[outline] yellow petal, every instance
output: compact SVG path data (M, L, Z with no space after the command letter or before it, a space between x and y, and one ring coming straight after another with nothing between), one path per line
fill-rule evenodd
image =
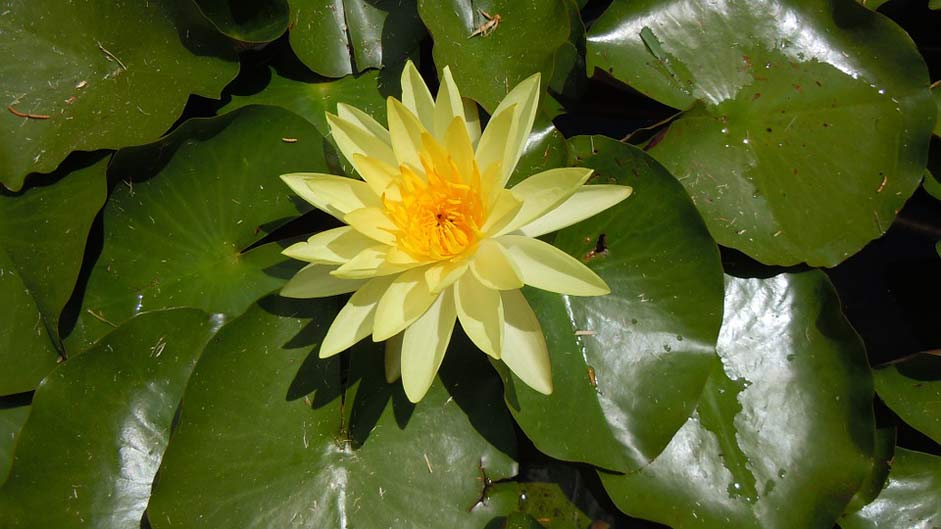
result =
M377 243L373 240L366 237L347 226L316 233L306 241L296 243L282 251L282 254L292 258L312 263L331 264L342 264L347 262L363 250Z
M565 294L583 296L593 296L609 294L610 290L602 279L582 263L548 243L525 236L513 235L506 235L494 240L499 243L506 251L507 256L514 262L522 280L527 284L545 290Z
M392 383L398 380L401 376L401 357L403 337L404 333L400 333L386 340L385 345L384 365L385 371L385 376L387 383Z
M468 136L470 137L472 145L476 146L481 136L481 127L477 102L467 98L462 98L465 120L467 126Z
M508 179L515 169L530 135L538 106L541 74L537 73L522 81L511 90L494 111L495 116L503 110L515 107L517 116L505 140L506 145L503 160L503 177L499 187L504 187Z
M440 292L453 284L464 275L469 265L469 259L459 259L451 261L442 261L432 265L425 271L425 278L431 292L435 293Z
M281 175L281 179L298 195L318 209L328 213L341 220L349 212L362 208L380 206L381 202L378 196L365 182L341 176L315 173L291 173Z
M465 274L455 285L455 298L458 317L465 332L475 345L487 354L496 359L500 359L503 339L504 319L504 309L499 291L488 288L478 281L473 274Z
M516 376L533 389L547 395L553 392L550 361L544 336L539 322L522 293L518 289L501 292L505 318L502 360Z
M438 139L443 139L455 118L459 118L461 126L467 131L463 100L451 73L449 66L445 66L442 73L440 85L434 110L434 128L432 129Z
M388 190L390 185L399 177L400 173L396 166L393 166L377 158L370 158L360 154L354 154L352 162L355 169L377 195L381 197Z
M496 199L487 214L487 217L480 231L486 234L492 233L501 227L509 223L518 213L523 206L523 202L514 195L510 190L504 189L499 189L496 194Z
M558 168L545 171L529 177L511 189L512 195L522 202L522 206L513 217L509 218L501 225L495 225L491 236L495 237L515 230L557 207L574 193L586 181L593 171L585 168Z
M445 147L458 169L461 175L465 178L468 183L472 182L476 169L476 162L472 142L462 118L457 117L452 120L445 133L444 138Z
M373 135L391 148L391 142L390 135L387 129L374 119L373 117L359 109L343 103L338 103L337 108L337 116L341 119L357 126Z
M327 297L351 292L361 287L366 282L362 280L353 280L337 278L329 273L336 268L330 265L310 264L298 271L280 291L280 295L291 298L314 298Z
M373 333L373 340L377 342L385 340L403 330L421 316L435 300L439 294L431 293L424 278L424 267L410 269L396 277L380 300L375 317Z
M453 291L449 289L441 294L422 316L404 331L401 353L401 373L404 390L409 400L414 403L419 402L430 387L445 355L452 334L456 316Z
M397 166L396 158L391 146L391 139L378 136L366 128L327 112L327 120L331 130L331 134L342 154L355 166L354 155L359 154L372 158L380 159L386 163ZM379 124L380 129L384 130Z
M319 358L327 358L345 350L371 334L373 326L373 320L377 303L392 281L393 277L380 277L368 281L355 292L337 315L327 332L321 345L319 353Z
M502 246L492 240L486 239L479 244L478 248L471 261L470 270L479 281L487 288L498 290L518 289L524 285L521 274Z
M394 245L396 240L395 233L399 230L392 220L385 214L384 209L377 207L370 207L352 211L341 219L358 232L378 242L388 245Z
M571 197L554 209L518 229L521 233L530 237L536 237L562 229L603 211L619 203L631 195L633 189L627 186L613 185L590 185L580 187Z
M436 107L428 88L414 64L409 59L403 69L401 77L402 97L401 101L419 120L427 130L434 131Z
M420 174L424 174L418 153L422 150L422 133L427 132L413 113L395 99L390 96L387 100L387 108L392 146L398 165L406 164Z
M384 245L376 245L365 249L341 266L332 272L334 276L347 279L362 279L398 273L418 265L413 264L409 265L394 264L387 262L387 255L391 247Z
M479 167L484 177L481 184L485 192L491 192L496 189L501 189L505 187L504 173L509 162L504 160L509 136L518 118L515 105L503 109L498 113L494 113L483 133L477 146L475 156ZM498 171L492 171L491 167L499 163Z

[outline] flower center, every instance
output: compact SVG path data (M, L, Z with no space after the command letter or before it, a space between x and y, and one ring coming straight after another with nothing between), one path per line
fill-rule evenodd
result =
M436 164L424 152L420 157L427 179L418 175L404 164L401 168L400 200L392 200L384 195L383 200L386 212L399 229L398 246L417 259L442 260L457 256L479 241L483 210L479 192L479 175L469 183L465 181L453 161L449 158Z

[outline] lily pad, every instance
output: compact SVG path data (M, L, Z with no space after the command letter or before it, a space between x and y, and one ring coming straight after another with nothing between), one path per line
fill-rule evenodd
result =
M0 330L0 395L31 391L56 364L60 313L71 295L80 271L89 230L106 197L106 169L109 157L98 154L81 157L51 176L49 183L31 188L16 194L0 192L0 300L0 317L5 322Z
M448 65L463 96L477 100L488 112L492 112L508 92L520 82L534 73L542 72L543 88L554 78L556 57L562 47L572 48L572 16L578 16L578 9L571 9L568 0L536 0L524 2L509 0L494 0L482 3L473 3L460 0L418 0L418 10L434 41L433 56L439 72ZM472 36L477 29L483 32ZM486 12L490 19L480 11Z
M717 347L723 365L711 376L697 411L655 461L635 474L622 475L600 472L603 484L618 507L628 514L664 523L676 528L749 528L792 527L829 529L872 470L874 431L871 382L863 343L842 314L835 290L821 271L812 271L760 279L727 278L725 316Z
M419 42L425 34L425 30L418 16L414 0L288 0L291 9L290 30L290 44L300 60L316 73L329 77L340 77L361 72L369 68L378 68L404 64L406 60L417 48Z
M296 198L277 176L294 171L324 171L323 138L311 124L286 110L270 107L251 107L217 118L188 121L161 142L118 152L110 173L118 181L104 210L104 246L90 273L75 328L65 341L67 352L80 352L121 322L142 311L187 306L231 317L239 314L260 297L280 287L298 267L280 254L281 247L274 243L244 251L266 234L310 207Z
M21 433L8 480L0 491L0 516L6 528L43 527L72 528L100 527L138 529L150 495L151 485L169 436L171 423L184 388L198 356L215 330L213 319L198 310L182 309L139 315L103 339L96 347L66 362L47 377L35 394L29 419Z
M72 151L122 147L156 140L178 117L191 93L215 98L239 70L235 55L218 34L211 33L191 2L168 0L117 2L109 0L89 0L74 2L20 0L6 3L0 22L0 55L9 58L0 69L0 96L8 109L0 115L0 183L13 190L19 190L27 173L52 171Z
M512 422L497 400L485 398L499 392L499 382L480 355L449 355L435 384L417 407L408 403L400 384L386 384L381 349L370 342L353 350L347 386L342 385L340 359L318 360L316 350L337 310L330 300L289 300L273 296L262 300L224 328L206 349L186 391L181 417L166 455L148 512L153 528L279 527L284 528L331 527L339 522L354 527L483 527L493 517L475 513L489 479L504 479L516 473Z
M877 499L859 511L840 520L840 526L844 529L933 529L941 525L941 496L938 492L941 488L941 457L898 447L895 454L887 485Z
M936 107L929 94L926 65L906 33L890 20L849 0L826 2L799 0L704 2L693 0L641 0L613 3L588 34L589 68L602 70L656 100L685 111L648 150L686 187L716 240L767 264L834 266L888 230L897 212L917 187L925 167L930 132L935 123Z
M941 403L941 353L921 353L872 371L877 394L900 418L941 445L941 414L939 414L939 403Z
M502 369L506 385L506 401L519 425L540 451L558 459L585 462L617 471L637 470L658 455L694 410L704 384L716 362L715 347L722 315L723 279L717 248L683 189L662 166L638 149L604 137L576 137L571 141L572 165L596 170L589 183L604 184L615 183L633 186L633 195L619 205L556 234L555 245L579 259L604 279L613 292L602 297L568 297L533 289L523 290L541 323L551 355L554 392L548 397L534 391Z
M18 396L0 398L0 486L5 482L12 462L14 449L20 432L29 415L30 409L29 398L24 399Z
M259 43L272 41L276 39L287 30L289 16L289 8L286 0L265 0L250 2L245 2L234 0L193 0L201 11L219 31L232 38L242 42Z

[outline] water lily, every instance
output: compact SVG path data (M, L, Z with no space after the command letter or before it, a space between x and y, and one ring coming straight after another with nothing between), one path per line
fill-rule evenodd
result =
M357 108L339 104L336 113L327 116L334 141L363 180L328 174L296 173L281 176L293 191L319 209L344 222L346 226L319 233L286 249L283 254L310 263L293 277L280 293L287 297L312 298L354 292L329 329L319 351L320 358L335 355L370 335L375 342L386 340L386 373L390 382L401 376L408 399L418 402L430 386L443 359L457 320L473 343L492 358L502 360L525 384L546 395L552 391L549 355L539 321L519 289L525 284L566 295L595 296L610 293L604 281L578 260L536 237L563 228L615 205L630 195L630 187L611 185L583 186L593 171L583 168L558 168L535 174L509 189L505 187L520 158L532 128L541 89L538 73L517 85L498 106L482 133L475 104L462 98L448 67L444 67L440 89L435 100L413 64L407 63L402 75L402 100L387 99L388 129Z

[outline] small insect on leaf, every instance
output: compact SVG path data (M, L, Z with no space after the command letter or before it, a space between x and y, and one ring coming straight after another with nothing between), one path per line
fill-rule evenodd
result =
M491 15L485 11L479 10L480 14L487 20L477 27L467 38L472 38L478 35L485 37L490 35L498 26L502 19L500 14Z

